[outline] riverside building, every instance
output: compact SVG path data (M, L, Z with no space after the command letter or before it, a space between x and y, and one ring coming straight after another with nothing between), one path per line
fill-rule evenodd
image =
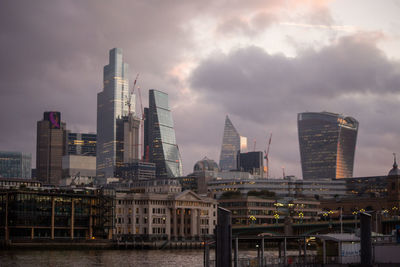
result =
M130 191L120 191L116 193L115 227L115 232L116 236L129 236L141 238L141 240L157 239L172 240L200 240L201 237L212 235L217 219L217 202L209 198L203 198L189 190L182 192L174 192L171 190L176 190L176 186L171 185L170 191L159 193L153 192L151 186L147 186L148 192L142 193L137 193ZM158 191L158 184L154 191ZM169 188L164 186L164 189Z
M113 191L100 189L88 188L63 189L52 187L39 187L32 188L24 187L0 188L0 239L6 240L23 240L56 239L68 240L79 239L112 239L114 199Z

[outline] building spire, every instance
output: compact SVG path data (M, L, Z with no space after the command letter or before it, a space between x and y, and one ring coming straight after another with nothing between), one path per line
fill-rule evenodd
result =
M394 162L393 167L394 169L398 168L398 166L396 160L396 153L393 153L394 158Z

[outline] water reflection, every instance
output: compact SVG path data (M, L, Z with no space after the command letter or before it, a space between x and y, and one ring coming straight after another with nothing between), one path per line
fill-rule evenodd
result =
M0 266L72 266L116 266L120 267L125 266L188 266L192 267L203 266L203 250L184 250L180 251L174 250L164 250L160 251L156 250L82 250L78 251L74 250L4 250L0 252Z

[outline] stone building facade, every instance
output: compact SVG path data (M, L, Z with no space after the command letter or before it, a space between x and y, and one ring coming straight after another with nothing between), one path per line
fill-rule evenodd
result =
M157 239L180 240L198 240L204 236L213 234L214 227L217 223L217 202L210 198L203 198L189 190L177 193L136 193L129 191L121 191L116 193L115 226L115 236L128 236Z

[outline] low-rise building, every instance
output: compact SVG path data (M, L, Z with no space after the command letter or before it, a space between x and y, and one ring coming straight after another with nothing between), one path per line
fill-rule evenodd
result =
M220 199L219 202L220 206L224 207L232 212L232 225L253 225L271 224L284 222L287 217L290 217L294 223L301 222L314 221L318 220L320 211L319 202L314 199L279 198L265 198L253 196L240 196L227 199Z
M64 189L52 187L39 187L33 188L19 187L21 188L0 189L0 239L7 240L25 239L29 240L48 239L103 239L111 239L113 226L114 196L112 191L92 188L70 188Z
M203 198L188 189L187 191L176 193L171 192L169 193L137 193L129 191L120 191L116 193L115 233L117 237L125 235L147 239L162 239L175 240L179 239L192 240L199 240L202 236L211 235L217 222L217 202L209 198Z
M307 180L295 179L291 177L287 177L284 179L239 179L241 178L233 179L218 179L218 178L208 182L208 190L211 191L218 199L224 192L231 191L238 191L246 195L249 191L260 190L267 190L274 193L278 196L284 197L287 196L292 196L298 198L305 197L324 198L328 198L344 197L348 195L345 181L328 179L312 180Z

